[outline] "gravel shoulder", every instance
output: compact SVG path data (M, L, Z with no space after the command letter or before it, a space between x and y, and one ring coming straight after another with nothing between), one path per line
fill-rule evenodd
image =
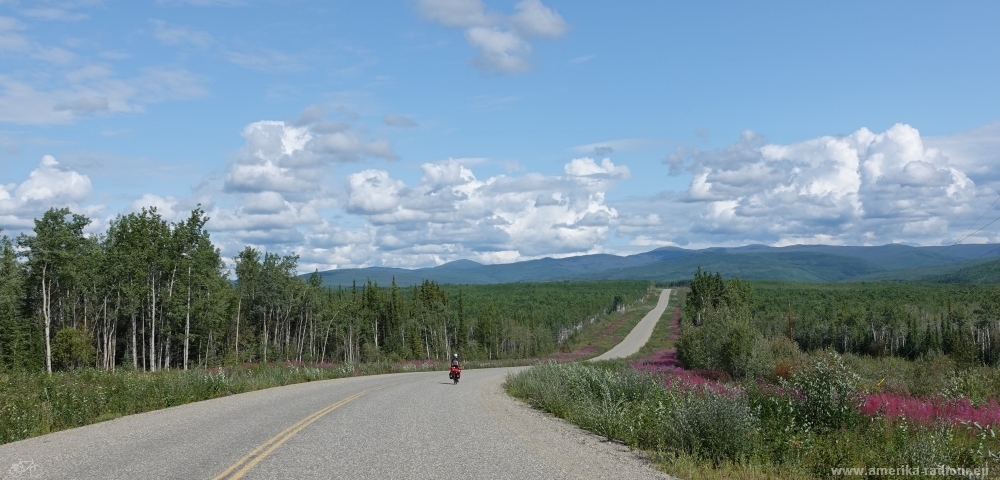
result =
M554 478L587 479L668 479L672 477L651 467L645 455L622 444L591 433L563 420L553 417L507 395L503 390L500 381L494 381L480 389L481 402L502 421L505 427L527 443L534 446L536 454L547 458L550 466L558 470Z

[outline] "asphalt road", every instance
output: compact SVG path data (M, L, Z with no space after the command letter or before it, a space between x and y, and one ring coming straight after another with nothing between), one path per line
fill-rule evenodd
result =
M618 344L608 351L601 355L590 359L590 361L597 361L628 357L639 351L648 341L651 336L655 326L665 310L669 301L671 289L665 289L661 291L657 304L650 312L646 314L627 336Z
M420 478L509 478L513 479L560 478L666 478L625 447L609 442L535 410L507 396L499 386L511 369L466 370L459 385L452 385L445 371L371 376L307 383L247 393L131 416L0 446L0 478L205 479Z

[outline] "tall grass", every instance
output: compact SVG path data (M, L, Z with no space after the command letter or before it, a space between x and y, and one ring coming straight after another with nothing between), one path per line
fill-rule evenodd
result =
M1000 444L992 427L971 423L939 421L928 423L861 413L857 376L833 357L814 359L814 363L778 386L749 381L711 386L670 384L661 374L637 371L625 362L605 362L597 364L545 364L508 377L505 387L509 394L596 433L651 452L671 473L724 478L828 478L833 468L913 466L990 467L997 472Z

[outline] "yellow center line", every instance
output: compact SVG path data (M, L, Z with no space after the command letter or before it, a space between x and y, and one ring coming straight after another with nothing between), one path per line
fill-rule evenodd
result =
M363 396L371 391L380 389L385 387L379 387L372 389L366 390L338 401L310 415L289 427L262 444L212 479L219 480L225 479L234 480L241 478L262 460L288 440L302 430L329 413L346 404Z

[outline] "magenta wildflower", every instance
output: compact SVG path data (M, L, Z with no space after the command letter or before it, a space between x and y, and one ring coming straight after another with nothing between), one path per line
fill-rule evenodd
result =
M982 426L1000 426L1000 404L995 398L975 407L967 398L946 399L940 398L926 399L890 393L868 394L861 408L862 413L873 416L879 415L891 418L902 417L915 422L930 424L939 422L956 423L962 422L977 423Z

